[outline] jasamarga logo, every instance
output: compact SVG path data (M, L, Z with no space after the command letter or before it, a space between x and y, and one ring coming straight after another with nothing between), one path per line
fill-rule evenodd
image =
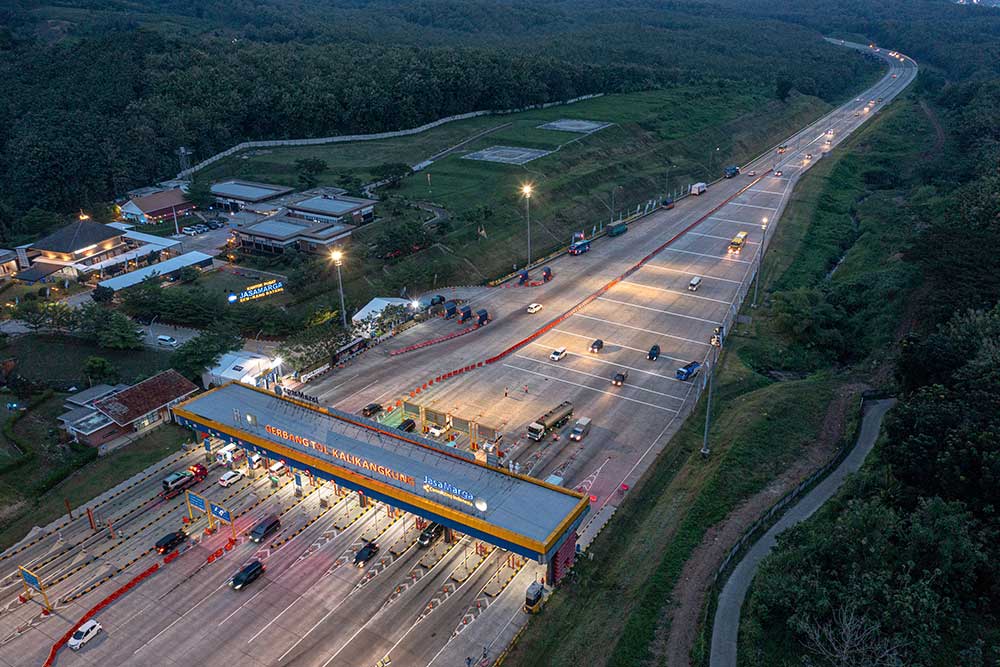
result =
M425 476L423 482L423 487L425 491L445 496L453 500L467 504L472 505L475 499L474 495L466 491L447 482L441 481Z

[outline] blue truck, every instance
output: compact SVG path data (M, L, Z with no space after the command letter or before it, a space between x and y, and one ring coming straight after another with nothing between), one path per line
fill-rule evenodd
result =
M591 250L591 240L577 240L569 246L569 255L580 255Z
M741 173L740 166L729 166L725 168L724 173L725 178L733 178Z
M702 365L700 362L693 361L676 370L676 379L683 381L689 380L695 377L699 372Z

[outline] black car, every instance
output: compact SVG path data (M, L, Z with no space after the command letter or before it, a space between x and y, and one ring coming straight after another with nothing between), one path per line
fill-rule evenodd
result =
M657 360L660 354L660 348L658 344L654 344L650 349L647 356L648 360Z
M235 590L240 590L244 588L263 574L265 570L264 565L258 560L254 560L243 568L234 576L230 582L230 586Z
M407 418L401 422L397 429L406 432L413 432L416 427L416 423L412 418Z
M363 568L367 563L379 553L380 547L374 542L368 542L356 553L354 560L354 565L359 568Z
M370 403L362 409L361 413L363 417L371 418L379 414L383 409L381 404L375 403Z
M206 222L207 226L211 229L219 229L225 225L217 220L210 220Z
M155 543L155 547L156 551L161 554L164 554L171 551L181 544L185 542L188 538L187 534L182 531L176 531L168 534Z
M598 353L604 346L603 340L599 339L595 339L592 343L590 347L590 352L594 353Z
M420 547L428 547L444 533L444 526L437 523L432 523L422 531L417 541Z
M256 543L264 541L268 536L276 531L280 528L280 521L278 516L274 515L270 515L260 520L250 532L250 539Z
M611 383L615 386L623 386L628 378L628 371L624 371L615 374Z

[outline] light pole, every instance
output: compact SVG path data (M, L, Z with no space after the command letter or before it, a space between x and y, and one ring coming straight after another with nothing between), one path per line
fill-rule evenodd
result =
M611 193L610 223L610 225L614 225L615 201L615 197L616 191L624 188L621 186L613 186Z
M331 251L331 258L335 264L337 269L340 302L342 326L346 331L347 327L346 311L345 307L341 268L343 261L343 252L338 249Z
M521 191L525 199L527 227L527 262L526 267L531 265L532 260L531 245L530 207L530 201L533 189L532 184L527 183L522 186Z
M708 361L709 365L708 372L708 392L706 406L706 413L703 440L703 445L700 451L701 456L707 459L710 454L710 450L708 441L710 426L713 388L714 382L713 383L715 364L718 358L717 348L712 347L710 352Z
M670 170L676 166L672 164L668 164L666 168L665 182L664 199L665 201L670 195L669 184L669 180Z
M759 285L761 279L762 263L762 257L765 249L766 233L768 222L767 216L762 218L761 228L763 233L757 255L758 260L753 301L752 308L757 308L758 291Z

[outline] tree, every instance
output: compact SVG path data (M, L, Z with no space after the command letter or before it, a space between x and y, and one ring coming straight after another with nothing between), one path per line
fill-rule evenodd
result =
M187 191L186 196L188 200L195 204L196 207L206 209L215 204L215 197L211 191L211 185L208 179L204 177L195 177L190 184Z
M328 170L328 164L325 160L317 158L303 158L295 161L295 168L298 175L299 182L304 189L315 188L319 181L319 176Z
M46 305L38 302L36 299L25 299L15 307L12 315L13 319L20 320L31 330L36 333L46 326L49 321Z
M97 303L108 303L114 299L114 290L108 287L98 285L91 291L91 298Z
M177 281L184 283L188 283L193 282L198 279L201 274L201 271L195 267L191 266L184 266L176 273Z
M93 341L103 348L123 350L142 348L142 338L137 332L136 324L122 313L102 307L96 304L87 304L77 312L76 331L80 336Z
M787 101L793 86L792 82L785 78L781 78L776 81L775 88L775 94L777 99L783 102Z
M222 354L242 348L243 339L234 333L226 331L216 332L204 332L178 347L171 357L171 364L173 368L191 380L200 382L202 373L216 364Z
M119 369L111 362L106 358L95 356L88 356L85 360L82 367L82 371L91 386L102 383L112 383L117 382L120 377Z
M18 235L36 237L46 234L62 224L64 220L62 215L36 207L32 207L20 218L15 227L15 231Z

